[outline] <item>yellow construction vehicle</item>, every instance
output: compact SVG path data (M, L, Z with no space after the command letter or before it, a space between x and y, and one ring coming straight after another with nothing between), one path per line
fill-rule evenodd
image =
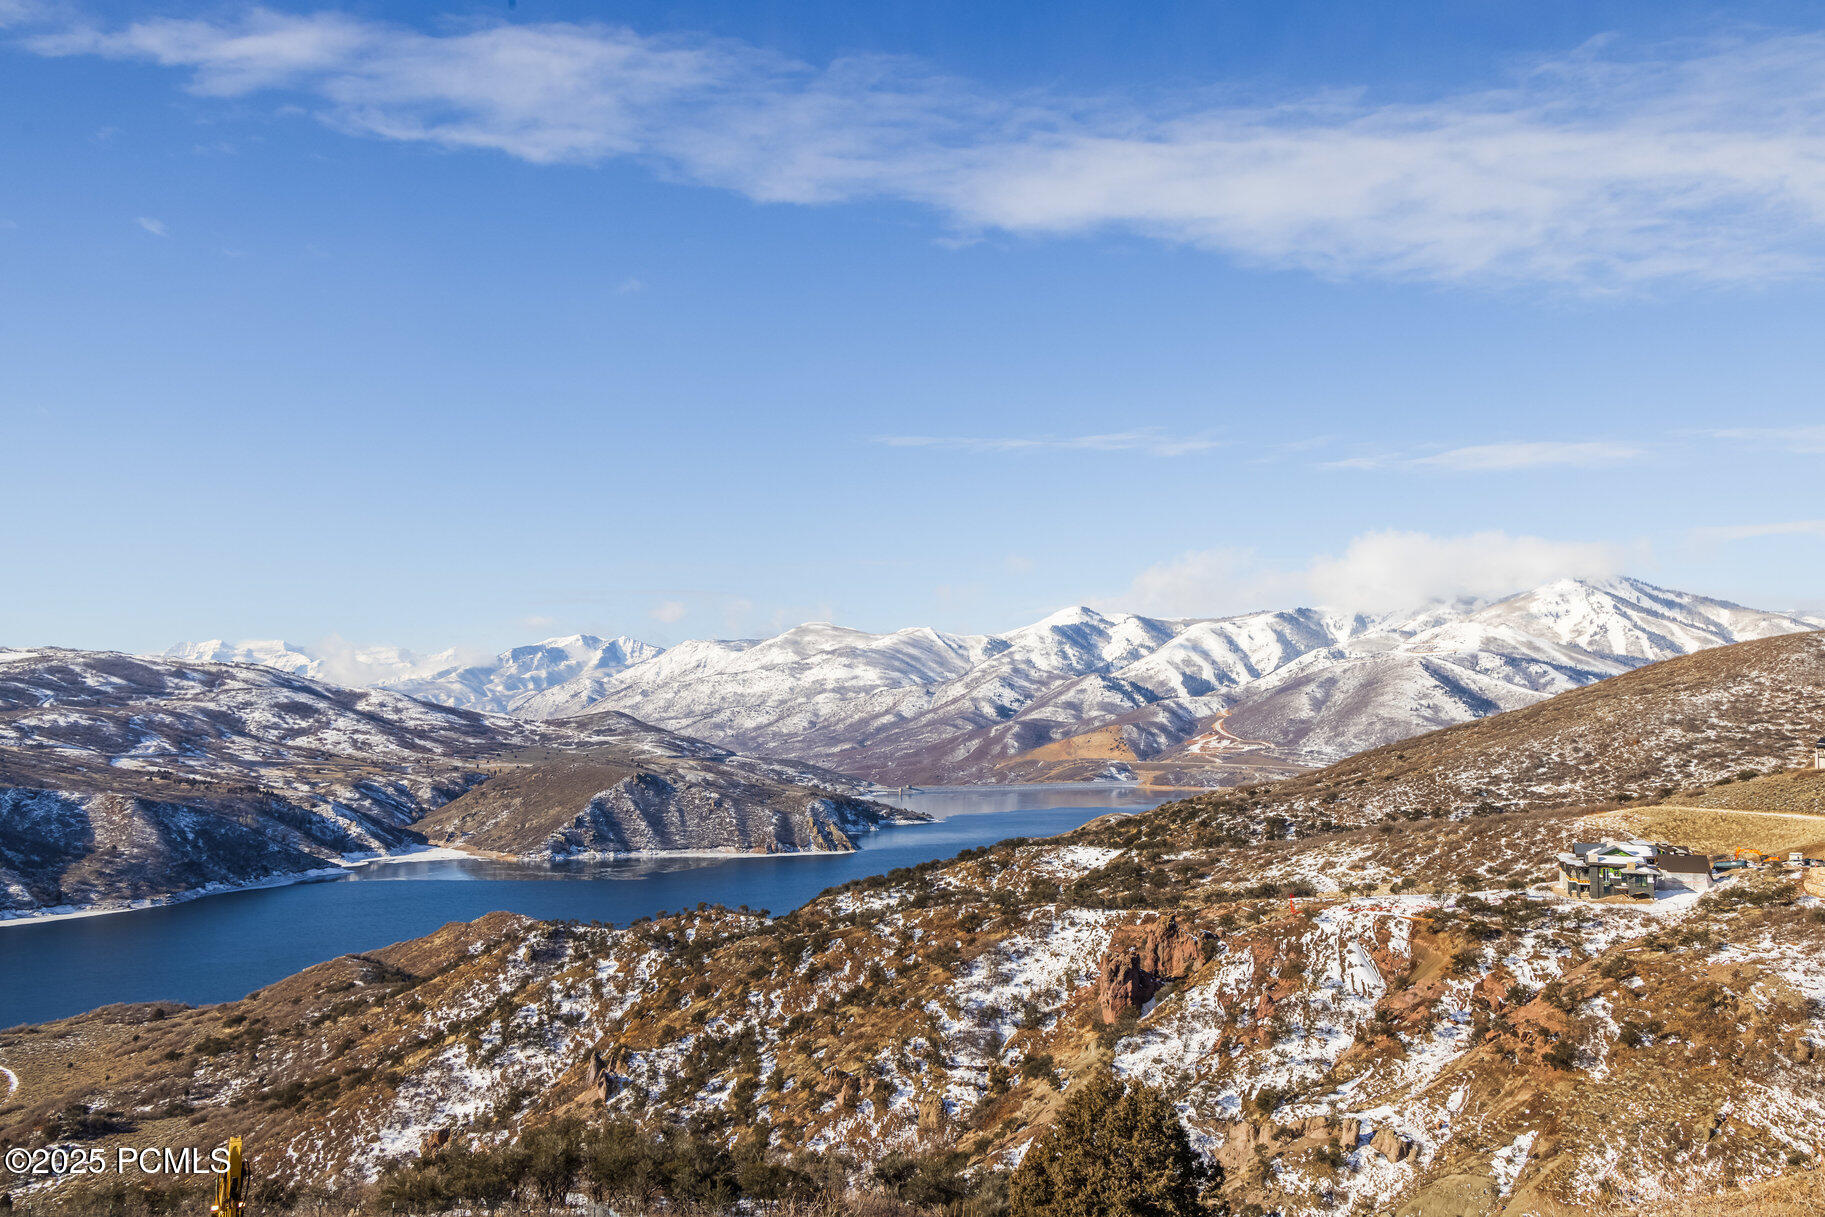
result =
M228 1147L229 1160L227 1168L216 1175L215 1200L209 1211L214 1217L243 1217L246 1209L247 1176L244 1164L242 1139L238 1136L229 1138Z

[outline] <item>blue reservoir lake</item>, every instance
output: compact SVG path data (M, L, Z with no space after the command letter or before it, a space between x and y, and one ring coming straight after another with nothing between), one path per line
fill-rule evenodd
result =
M319 962L427 934L447 923L503 909L542 919L598 920L620 926L646 915L693 908L700 902L764 909L780 914L800 906L830 886L1014 837L1046 837L1114 811L1141 811L1163 802L1162 795L1122 786L1057 785L1051 786L937 788L890 796L884 800L935 816L933 823L891 826L863 836L853 853L637 859L547 867L469 859L389 863L361 868L335 879L217 895L172 905L76 919L0 926L0 1027L59 1018L116 1002L163 1000L199 1005L234 999Z

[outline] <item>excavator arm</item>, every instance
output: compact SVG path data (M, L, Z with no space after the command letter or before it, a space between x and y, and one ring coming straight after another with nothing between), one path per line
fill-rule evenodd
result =
M246 1207L247 1172L244 1164L242 1138L231 1137L228 1144L229 1160L227 1168L216 1175L215 1200L210 1209L211 1217L243 1217Z

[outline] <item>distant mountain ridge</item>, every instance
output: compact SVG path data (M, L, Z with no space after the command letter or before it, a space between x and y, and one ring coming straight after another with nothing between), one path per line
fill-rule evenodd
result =
M1075 607L1004 635L952 636L925 629L877 635L826 625L803 626L762 642L687 642L608 680L602 698L566 705L562 686L541 696L543 713L612 709L745 750L795 755L885 781L963 781L1136 776L1176 785L1218 784L1328 763L1371 747L1533 702L1655 661L1739 641L1816 629L1825 622L1791 614L1764 612L1631 579L1564 580L1491 603L1434 604L1416 612L1372 616L1305 608L1209 619L1168 620Z
M1002 635L953 635L923 627L878 634L817 622L760 640L692 640L664 650L618 638L591 657L560 639L505 653L495 663L396 680L386 685L428 700L548 720L611 709L744 752L801 757L888 783L1136 777L1166 785L1214 785L1293 772L1424 732L1521 706L1659 660L1726 644L1825 627L1825 620L1763 610L1620 578L1558 581L1493 602L1459 601L1377 616L1302 607L1219 618L1161 619L1076 606ZM514 659L555 649L564 659Z
M387 688L443 706L541 719L552 715L526 711L525 704L552 687L574 683L578 691L597 687L591 684L659 654L662 648L625 636L606 639L587 633L549 639L505 651L488 661L463 663L454 648L422 656L395 646L370 646L331 653L278 640L254 640L231 644L218 640L180 643L164 652L162 657L195 662L252 663L311 678L358 686Z

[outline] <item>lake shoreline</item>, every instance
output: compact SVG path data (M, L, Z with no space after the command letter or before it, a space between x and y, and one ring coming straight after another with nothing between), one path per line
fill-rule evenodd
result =
M271 876L245 883L214 883L158 897L148 897L126 902L55 906L26 912L0 911L0 933L10 926L34 925L154 910L219 895L266 890L300 884L338 881L365 867L414 862L475 860L560 868L565 864L680 859L721 861L746 858L769 860L796 857L825 857L855 852L851 850L785 850L770 852L733 848L582 853L560 857L508 854L449 846L429 846L404 852L351 857L319 869ZM1056 782L995 785L920 786L906 790L909 795L989 792L1005 790L1036 791L1065 790L1105 791L1140 788L1131 783ZM944 817L923 816L882 820L869 834L885 829L929 825ZM885 803L884 795L900 794L894 787L871 796Z
M308 883L336 881L366 867L408 862L447 861L484 857L468 851L440 846L402 852L350 858L332 865L307 871L276 875L243 883L214 883L158 897L149 897L123 903L100 903L92 905L63 905L27 912L0 912L0 933L10 926L31 925L91 918L158 909L219 895L257 891Z
M240 884L216 883L159 897L148 897L128 902L77 906L63 905L27 912L0 912L0 933L8 926L32 925L153 910L215 896L272 889L300 884L339 881L364 868L395 864L469 860L515 864L531 868L561 869L568 864L577 864L698 859L716 861L747 859L764 860L841 855L857 851L800 849L775 851L747 850L735 848L581 853L561 856L518 855L445 846L434 846L406 852L363 857L312 870L272 876ZM872 831L893 827L918 827L934 822L928 818L885 821Z

